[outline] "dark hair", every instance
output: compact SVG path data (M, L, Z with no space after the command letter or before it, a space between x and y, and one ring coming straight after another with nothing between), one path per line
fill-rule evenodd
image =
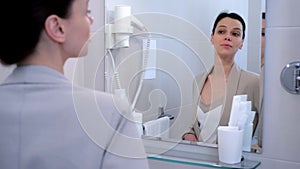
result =
M265 19L265 12L262 12L262 19Z
M239 15L235 13L231 13L223 12L219 14L215 20L212 31L212 35L214 35L214 34L216 27L220 20L222 20L222 19L227 17L238 20L242 25L243 29L242 27L243 31L242 29L243 32L242 39L246 38L245 37L246 24L245 23L242 17Z
M2 64L9 65L14 64L19 62L25 59L29 55L33 53L40 38L41 33L44 28L45 21L47 17L53 14L58 16L62 18L67 18L70 14L70 10L74 0L16 0L12 1L7 1L9 7L13 6L11 14L6 14L8 13L1 9L1 16L4 16L4 21L0 21L6 25L2 25L1 31L4 35L1 38L2 42L0 54L0 60Z

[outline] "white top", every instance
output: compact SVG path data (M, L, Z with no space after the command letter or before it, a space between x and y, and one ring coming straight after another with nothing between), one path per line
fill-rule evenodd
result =
M197 117L200 124L200 140L202 140L204 142L209 143L216 144L217 140L217 128L219 125L220 120L222 115L222 105L219 106L207 112L203 112L201 108L198 105L197 112Z

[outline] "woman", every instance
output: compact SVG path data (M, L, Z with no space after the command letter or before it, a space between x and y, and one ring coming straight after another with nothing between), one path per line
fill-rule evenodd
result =
M211 43L214 47L215 51L214 60L214 64L208 72L196 77L195 81L194 90L195 95L194 97L197 101L197 121L193 126L189 132L183 135L184 140L208 142L209 143L216 143L217 137L217 127L220 125L228 125L233 97L235 95L245 94L248 96L248 100L252 101L252 110L258 111L259 97L259 76L255 74L242 69L234 62L234 58L238 50L242 49L245 36L246 25L242 17L235 13L228 13L224 12L219 14L214 23L211 36Z
M2 16L6 16L2 21L7 25L1 27L3 44L1 47L0 58L1 63L8 65L16 64L17 66L10 76L0 86L0 168L45 169L61 168L65 169L134 168L148 168L148 163L142 142L139 138L135 125L131 119L128 104L109 94L86 89L73 85L63 74L63 66L68 58L87 55L87 48L83 48L90 37L90 26L93 22L93 18L89 15L88 0L17 0L7 2L9 6L14 6L14 15L8 15L2 10Z

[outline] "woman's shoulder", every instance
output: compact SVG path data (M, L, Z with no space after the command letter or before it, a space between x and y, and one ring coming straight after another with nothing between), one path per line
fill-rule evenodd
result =
M80 86L74 85L73 84L72 90L73 100L79 100L77 101L83 100L87 100L87 99L92 101L99 105L106 107L108 106L112 106L116 99L113 94L106 92L98 90L88 88ZM77 98L79 98L80 99L75 99Z
M244 83L253 87L255 87L253 86L259 87L259 74L257 74L257 73L246 70L242 70L241 72L241 76L239 77L241 77L240 81Z
M251 80L259 80L259 74L254 72L242 69L241 68L241 72L242 74L240 75Z
M240 67L240 66L234 63L233 68L236 72L240 72L241 74L241 76L255 79L258 78L259 78L259 74L252 71L250 71Z

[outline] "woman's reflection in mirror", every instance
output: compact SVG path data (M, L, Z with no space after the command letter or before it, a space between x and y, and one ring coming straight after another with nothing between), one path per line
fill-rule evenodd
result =
M214 64L209 70L196 76L193 88L194 98L196 105L194 110L197 114L197 119L195 123L191 125L189 131L182 136L182 140L197 141L216 144L217 142L217 127L220 125L224 126L228 125L231 109L233 96L242 94L247 95L248 101L252 101L252 111L256 111L258 114L259 108L259 75L241 68L235 63L234 59L239 49L242 49L245 36L246 25L242 17L236 13L222 12L217 17L214 23L210 40L214 48ZM254 124L254 129L257 126L258 116L255 117Z

